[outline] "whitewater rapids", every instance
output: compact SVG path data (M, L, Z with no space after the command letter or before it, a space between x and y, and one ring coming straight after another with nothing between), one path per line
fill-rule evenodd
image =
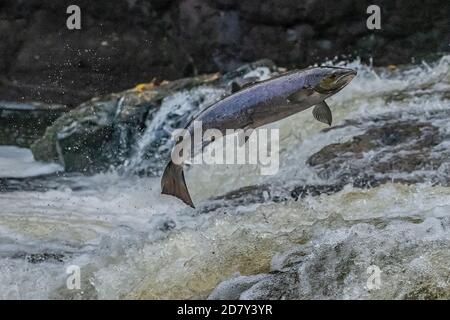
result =
M78 176L70 177L53 190L22 190L0 193L0 299L103 299L230 298L379 299L428 298L450 298L450 188L427 181L409 185L388 182L367 190L347 185L336 193L268 203L240 203L234 206L210 211L193 210L171 197L160 195L159 177L140 178L111 172L88 177ZM419 118L437 110L449 110L450 55L433 64L422 63L394 70L374 69L358 62L334 64L356 69L359 73L349 86L328 101L333 113L335 127L347 120L398 112L406 122L410 111ZM185 175L195 204L210 203L210 198L249 185L288 185L332 183L334 176L326 181L307 165L307 159L327 145L343 142L365 131L367 127L346 126L328 131L306 111L269 126L280 128L281 169L276 176L260 176L257 166L193 166ZM1 146L0 151L0 178L21 178L61 171L58 165L37 163L31 159L27 150ZM223 92L204 89L185 91L168 98L155 119L164 122L164 114L171 104L183 105L190 95L205 94L220 96ZM79 266L81 271L81 290L68 290L66 268L71 265ZM381 283L378 289L367 288L368 267L374 265L381 269ZM445 134L450 133L450 123L436 120L434 124ZM143 149L152 132L145 132L139 144ZM410 95L408 99L385 99L400 93ZM398 172L398 176L414 174Z

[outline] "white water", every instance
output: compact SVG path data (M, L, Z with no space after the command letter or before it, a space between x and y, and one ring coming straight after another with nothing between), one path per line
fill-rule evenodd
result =
M423 289L416 279L421 279L438 293L448 293L449 247L450 189L426 184L407 186L396 184L386 184L370 190L355 189L349 186L335 194L261 205L243 205L204 213L187 208L176 199L160 195L158 178L125 178L113 173L75 179L82 189L71 189L68 185L46 192L20 192L0 193L0 298L206 298L220 282L238 274L246 275L261 274L252 287L241 294L243 298L263 297L267 284L259 280L276 280L265 276L267 271L284 269L294 257L303 256L306 262L298 273L298 295L305 298L401 298ZM375 71L357 62L347 65L358 70L358 76L349 86L329 101L336 126L346 119L357 119L388 112L405 111L402 116L408 118L409 111L422 112L449 108L448 100L442 100L440 92L449 90L449 56L430 68L422 65L391 73ZM281 171L274 177L261 177L257 167L236 166L216 167L203 165L192 167L185 176L196 204L208 203L208 198L247 185L266 183L288 185L300 182L323 183L305 163L308 157L330 143L346 141L349 137L364 132L364 128L349 127L323 132L324 126L313 119L307 111L273 125L281 129ZM3 158L10 157L0 170L36 173L36 163L24 160L24 154L3 150ZM384 287L377 291L365 290L366 266L377 264L386 274ZM69 264L81 267L81 290L67 290L66 285L66 268ZM397 92L431 92L424 96L386 103L384 97ZM59 259L51 259L31 264L30 256L43 253L63 256ZM348 255L333 251L336 246L355 249L352 258L354 263L347 266ZM166 100L182 106L187 95L180 94ZM218 298L227 292L226 282L214 293ZM435 125L445 132L450 129L447 123L436 121ZM336 270L345 265L349 269L342 277ZM235 278L235 282L245 284L248 279Z
M31 152L29 149L21 148L13 146L0 146L0 178L4 177L11 178L18 178L29 177L48 174L64 170L59 164L48 164L35 161Z

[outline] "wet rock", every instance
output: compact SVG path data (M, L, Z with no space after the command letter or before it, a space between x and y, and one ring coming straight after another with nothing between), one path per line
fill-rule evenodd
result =
M216 210L220 208L222 209L227 208L234 208L240 205L246 205L251 204L269 202L272 198L272 188L268 185L251 185L234 190L222 195L213 198L206 204L202 208L202 212L208 212Z
M38 178L34 177L28 178L0 178L0 192L28 191L46 191L50 189L43 182L43 180L48 181L42 176ZM51 179L55 177L52 174Z
M31 253L17 252L19 253L15 253L12 257L14 259L24 259L28 262L32 264L45 263L43 262L59 263L63 263L66 256L65 254L59 253L41 252L43 253Z
M252 299L367 299L448 299L450 295L450 285L448 281L449 253L449 245L445 235L449 227L449 219L445 217L420 220L384 219L382 223L378 223L377 219L345 221L341 219L329 217L327 221L317 222L313 227L312 238L306 243L273 256L270 272L243 277L235 277L220 283L212 293L209 298L220 299L231 297L245 300ZM255 279L249 283L248 279Z
M199 212L206 213L214 211L218 211L226 213L239 206L248 206L254 204L263 204L285 202L291 200L298 201L308 196L315 197L325 194L330 195L338 192L342 190L350 179L354 188L373 188L389 180L387 179L378 179L372 176L359 176L333 184L322 184L310 185L300 184L291 188L264 184L262 185L252 185L240 188L210 199L200 207ZM406 183L413 183L409 180L404 181L399 179L399 182Z
M377 181L395 180L396 174L429 171L435 174L437 169L448 160L444 153L434 152L437 147L446 139L437 127L428 122L413 121L396 121L381 119L367 119L367 121L373 121L376 125L369 127L365 133L355 136L348 141L329 145L314 154L308 159L308 163L317 173L321 177L325 179L334 178L344 184L353 182L355 180L364 180L367 176L371 177L372 184ZM417 182L432 178L426 174L424 175L409 175L405 178L396 178L405 182ZM353 122L345 125L359 126L363 124Z
M291 192L291 197L296 200L303 198L307 196L317 196L323 194L331 194L340 191L345 186L341 185L302 185L294 188Z
M0 145L14 145L22 147L28 147L43 135L47 127L51 125L59 116L68 111L67 107L63 105L39 103L38 102L20 103L0 101Z
M340 191L344 188L344 184L326 185L299 185L291 188L265 184L260 185L253 185L247 186L231 191L219 196L209 199L206 203L201 206L199 211L202 213L206 213L214 211L228 212L228 210L241 206L246 206L254 204L261 204L285 202L293 199L296 201L305 197L310 196L314 197L323 194L332 194ZM354 187L367 187L367 184L354 182ZM376 186L374 182L372 186Z
M237 275L236 278L229 280L218 285L208 297L208 300L236 300L240 298L241 293L247 290L260 281L270 276L262 273L258 275L248 276L243 276Z
M57 173L20 178L0 178L0 192L11 192L22 191L45 192L51 190L55 190L68 188L74 191L78 191L88 188L82 182L80 185L79 179L82 174L76 173L65 173L59 172Z
M52 261L53 262L57 262L61 263L64 262L64 256L63 254L49 253L42 253L38 254L30 254L26 256L27 261L34 264L39 263Z

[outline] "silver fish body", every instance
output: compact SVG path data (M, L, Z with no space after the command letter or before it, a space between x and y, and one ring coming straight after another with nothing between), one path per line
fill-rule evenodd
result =
M187 125L185 134L178 147L186 148L188 143L192 144L193 139L187 139L186 135L193 136L195 122L201 122L203 132L209 129L216 129L225 135L227 129L253 129L287 117L316 105L313 111L314 118L331 125L331 113L324 100L338 92L350 82L356 74L355 70L333 67L317 67L293 71L246 87L235 93L228 96L203 110ZM176 164L169 162L161 180L162 193L176 196L190 206L194 207L185 182L181 164ZM191 146L190 150L198 150L199 146ZM175 148L171 155L173 160Z
M325 93L321 93L314 90L323 78L323 74L341 72L350 76L356 75L355 71L349 69L330 67L320 67L290 72L286 74L267 80L259 82L221 100L205 110L197 116L196 120L202 121L203 125L209 128L223 129L221 128L235 129L244 128L249 122L255 128L268 123L276 121L306 109L314 105L319 103L343 88L343 85L331 92ZM289 97L303 92L304 100L289 101Z

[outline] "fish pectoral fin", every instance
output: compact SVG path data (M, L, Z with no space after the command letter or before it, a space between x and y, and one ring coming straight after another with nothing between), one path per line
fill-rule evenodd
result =
M300 89L300 90L288 96L287 101L293 103L297 103L302 102L307 98L314 93L314 90L310 89Z
M332 115L331 111L329 107L325 101L322 101L322 102L318 104L314 107L312 112L315 119L328 125L331 126L332 122Z
M239 147L242 147L248 141L254 130L252 127L247 126L241 130L238 131L238 143Z

